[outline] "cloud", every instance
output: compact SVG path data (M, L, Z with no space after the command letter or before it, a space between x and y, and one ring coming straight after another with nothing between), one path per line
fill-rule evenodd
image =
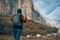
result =
M58 27L59 28L60 28L59 24L60 26L60 7L57 8L51 13L46 17L50 19L54 22L55 22Z
M40 13L41 14L46 18L48 18L54 22L55 24L56 22L56 24L59 28L60 24L60 6L59 8L60 4L60 0L33 0L34 4L37 6L38 10Z
M56 3L55 5L48 9L49 10L45 13L48 14L49 14L53 11L58 7L60 6L60 2Z
M59 25L60 27L60 24L57 24L57 28L59 28L60 28Z
M38 7L39 12L44 15L48 15L49 14L53 11L55 10L53 9L55 9L59 6L60 2L59 0L33 0L34 4ZM42 10L44 11L39 11Z

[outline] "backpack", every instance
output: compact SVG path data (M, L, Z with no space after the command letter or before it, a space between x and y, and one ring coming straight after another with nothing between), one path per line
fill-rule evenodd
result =
M12 16L14 17L12 19L13 25L20 25L21 27L22 23L22 14L16 14Z

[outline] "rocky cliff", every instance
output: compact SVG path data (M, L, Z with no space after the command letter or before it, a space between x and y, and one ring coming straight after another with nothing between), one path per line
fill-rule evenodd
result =
M0 14L1 15L3 15L4 14L9 16L11 13L11 15L16 13L18 12L16 12L18 8L25 9L21 11L23 12L22 13L26 15L24 16L26 16L28 20L32 20L39 23L44 25L45 26L49 26L53 25L56 26L56 25L51 23L51 22L48 21L50 20L46 21L48 20L44 18L41 14L41 13L38 12L36 6L34 6L32 1L30 0L11 0L3 1L1 0L0 3L0 12L1 10ZM1 9L1 8L2 8L3 9ZM34 8L35 8L35 9L34 10Z
M34 34L34 33L37 33L37 32L40 33L40 32L43 32L44 33L44 32L47 33L47 32L57 32L57 29L56 28L51 28L51 25L54 25L49 23L49 21L46 20L45 18L41 15L41 13L39 13L36 9L34 9L34 5L33 5L33 2L31 0L18 0L18 2L16 2L16 0L15 1L12 1L12 12L10 12L11 10L8 11L8 14L9 14L9 11L10 13L16 13L17 8L21 8L21 9L24 9L25 12L24 12L27 18L27 22L26 23L24 23L24 30L23 33L28 33L29 34L29 33L33 33ZM2 30L2 32L9 33L11 32L11 25L9 21L11 20L3 18L3 19L0 19L0 26L1 26L1 28L0 29ZM11 5L5 7L8 7L5 11L8 10L11 7ZM2 25L6 24L5 25L3 29L1 29L2 28ZM17 6L17 5L19 5ZM5 23L3 24L3 23ZM29 24L27 25L27 24ZM6 26L6 25L8 25ZM4 3L3 3L4 4ZM0 5L1 5L1 4ZM16 4L16 5L15 4ZM4 30L3 30L4 29Z
M23 11L25 11L27 19L29 20L33 20L32 19L33 10L32 12L33 9L33 4L31 0L23 0L25 1L21 0L18 0L18 8L26 9Z

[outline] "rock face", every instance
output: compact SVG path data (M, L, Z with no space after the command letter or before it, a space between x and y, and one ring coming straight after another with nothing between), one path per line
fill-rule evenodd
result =
M6 11L7 16L8 15L10 15L10 13L18 13L16 12L18 8L24 9L23 12L26 16L28 20L32 20L36 22L40 22L39 23L44 25L42 26L49 26L54 25L48 22L50 21L45 21L48 19L46 19L35 9L34 8L33 2L30 0L10 0L6 1L6 3L6 4L5 4L7 9L6 10L4 9L5 11L1 12L3 13L4 12ZM3 1L1 2L0 3L0 10L2 11L1 6L5 6L3 5L5 3L5 1L3 2ZM13 4L9 3L8 5L8 2L13 2L11 3ZM2 3L2 2L4 3L2 5ZM12 10L12 12L10 11ZM47 25L47 23L48 23L48 24ZM11 9L11 8L12 8L12 9ZM0 14L1 14L1 13L0 13ZM4 14L5 14L5 13L4 13Z
M26 0L22 1L24 0L19 0L18 3L18 8L26 9L23 11L27 11L25 12L26 14L26 16L28 20L32 20L32 18L33 10L32 12L33 4L31 0Z
M33 5L33 2L31 0L18 0L18 2L16 2L16 0L12 1L13 3L12 4L13 4L13 10L12 10L13 13L15 13L17 9L18 8L24 9L24 11L23 11L27 18L27 22L26 23L24 23L24 27L23 27L23 36L24 34L37 34L37 33L41 33L42 34L42 33L45 33L46 34L46 33L50 33L50 32L56 32L57 30L56 28L51 28L51 26L48 20L48 25L47 22L44 17L36 9L34 9L34 5ZM4 17L3 19L0 19L0 25L1 27L0 27L0 32L2 30L2 33L8 33L9 34L9 33L12 33L12 31L11 31L11 23L10 22L9 19L5 19ZM2 25L4 25L5 24L4 28L2 28ZM6 7L9 9L9 6ZM18 6L17 6L18 3ZM4 21L4 24L3 24ZM8 25L6 26L6 25ZM43 32L41 33L41 32ZM1 5L1 4L0 5ZM15 4L16 4L16 5ZM25 12L24 12L25 11ZM3 30L4 29L4 30ZM8 30L7 30L8 29Z
M0 15L4 14L3 13L3 6L1 2L0 3Z
M26 10L27 18L32 20L32 16L33 12L32 10L33 8L33 4L31 0L27 0L25 1L26 3Z

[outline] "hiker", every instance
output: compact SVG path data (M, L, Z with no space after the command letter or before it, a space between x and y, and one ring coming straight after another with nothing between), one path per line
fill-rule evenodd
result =
M22 11L23 10L19 9L17 10L17 14L14 14L10 19L12 22L12 29L15 39L15 40L19 40L22 33L23 27L23 22L26 22L26 17L22 15Z

